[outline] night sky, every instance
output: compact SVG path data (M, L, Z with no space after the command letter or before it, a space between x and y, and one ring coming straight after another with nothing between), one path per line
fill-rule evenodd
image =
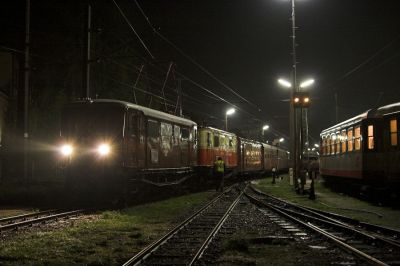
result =
M154 34L133 0L127 1L116 0L158 63L165 68L166 62L175 61L178 71L241 108L229 121L233 128L261 127L263 123L269 123L276 133L288 134L289 90L280 87L275 80L282 77L290 80L291 76L291 5L290 0L215 0L211 1L141 0L137 1L153 25L159 32L228 86L247 100L240 99L200 70L173 48ZM398 63L400 59L400 2L385 0L297 0L296 5L298 82L313 77L317 83L307 91L311 92L312 104L309 110L310 135L317 139L321 130L335 124L335 92L338 97L339 121L347 119L368 109L400 101L400 79ZM195 108L219 118L211 123L223 128L224 111L230 106L223 101L205 96L205 92L186 81L182 84L184 93L197 98L202 104L196 105L184 100L184 113L191 113ZM115 28L125 28L125 34L118 37L135 46L137 53L151 61L150 57L118 12L112 0L104 2L101 11L93 14L95 22L101 24L101 14L113 14L114 22L101 25L104 31L111 31ZM34 15L56 20L57 16L52 10L69 2L48 1L49 8L36 8ZM23 17L24 9L18 8L9 1L8 6L12 12L1 19L9 24ZM18 46L18 41L2 40L2 45ZM37 18L36 27L50 24ZM76 14L76 19L80 20L83 14ZM34 7L37 1L31 1Z

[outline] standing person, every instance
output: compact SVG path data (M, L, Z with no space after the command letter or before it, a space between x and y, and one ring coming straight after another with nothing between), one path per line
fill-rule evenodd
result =
M214 163L214 173L215 177L216 191L223 191L224 181L225 164L221 157L218 157L216 161Z

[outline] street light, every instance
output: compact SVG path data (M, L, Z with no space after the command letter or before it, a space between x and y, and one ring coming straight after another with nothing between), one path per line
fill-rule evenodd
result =
M284 142L284 138L280 138L279 141L280 143Z
M228 128L228 124L227 120L228 116L233 114L235 113L235 109L233 108L231 108L227 110L225 116L225 129L227 132Z
M310 79L306 80L300 83L300 88L305 88L310 86L314 84L315 82L315 80L313 79ZM288 81L284 79L278 79L278 83L284 87L289 88L291 88L293 84Z
M264 135L264 131L268 130L270 126L268 125L264 125L262 128L262 137L263 135L262 140L264 141L265 140Z

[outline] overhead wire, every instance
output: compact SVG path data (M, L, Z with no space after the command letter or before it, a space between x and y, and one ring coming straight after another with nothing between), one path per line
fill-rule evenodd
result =
M175 49L183 56L192 63L216 81L216 82L235 95L257 109L258 111L262 110L255 104L251 102L242 96L223 82L210 72L204 67L197 62L180 48L171 41L168 39L155 28L146 14L139 4L137 0L134 0L134 2L153 31L156 34L163 40L170 45Z
M126 22L132 30L136 36L139 40L142 45L153 60L155 58L146 45L142 39L136 31L128 19L125 14L116 2L115 0L112 0L115 5Z

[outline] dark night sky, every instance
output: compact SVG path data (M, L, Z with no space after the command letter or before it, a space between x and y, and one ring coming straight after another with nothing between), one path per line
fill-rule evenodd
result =
M312 77L316 80L316 85L308 90L314 99L310 112L310 122L311 132L314 137L324 128L335 123L335 104L334 93L338 93L339 120L344 120L377 105L392 103L400 100L400 91L398 86L400 79L398 62L400 58L400 20L398 16L400 9L399 1L391 1L299 0L296 3L298 70L298 81ZM281 101L288 98L290 92L279 87L275 81L279 77L290 79L291 67L291 59L290 20L291 4L289 0L262 0L248 1L238 0L236 1L143 1L142 5L153 24L157 25L166 36L223 81L263 110L259 113L249 105L244 105L245 109L268 121L287 132L288 103ZM378 52L382 51L356 71L346 76L346 74ZM231 94L224 92L227 98L237 101Z
M173 60L177 63L179 70L226 99L239 105L246 112L240 111L230 120L231 125L239 128L252 121L254 117L268 122L279 131L288 134L288 105L289 91L278 86L276 80L280 77L291 78L291 32L290 23L291 5L290 0L214 0L210 1L172 0L139 0L140 4L154 26L165 36L217 77L251 102L259 106L261 111L243 102L200 71L196 67L152 33L133 1L119 1L121 8L126 12L134 27L143 38L151 51L156 54L158 60ZM310 133L316 139L321 130L335 123L335 102L334 93L338 93L339 121L349 118L372 107L400 101L400 79L398 62L400 58L400 2L388 0L297 0L296 4L298 81L313 77L317 82L309 91L313 99L313 104L310 109ZM223 118L227 103L216 102L206 109L217 117ZM109 27L128 27L121 17L120 23ZM183 87L188 94L196 95L195 89ZM108 12L118 12L110 0ZM349 72L364 62L367 62L353 72ZM132 32L128 39L137 40ZM143 48L139 53L147 55ZM256 122L254 126L261 126L261 122Z

